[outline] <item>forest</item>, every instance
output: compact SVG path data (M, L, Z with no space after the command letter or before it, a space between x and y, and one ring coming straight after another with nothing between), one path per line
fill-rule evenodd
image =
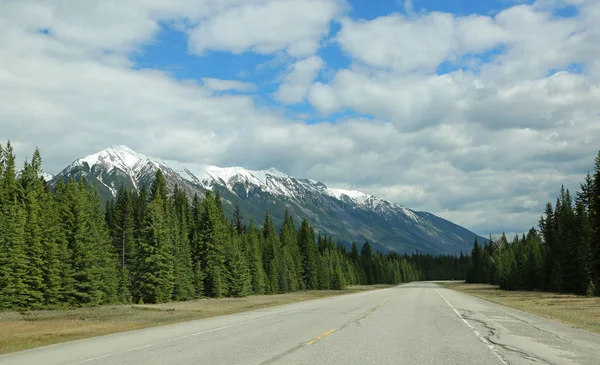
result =
M493 243L481 245L475 241L466 278L467 282L495 284L506 290L536 290L592 296L600 294L600 152L594 162L594 172L586 176L574 198L569 190L562 187L555 204L547 203L545 210L539 222L539 229L532 228L520 237L516 235L509 244L505 235Z
M194 196L191 200L177 187L169 193L164 176L159 169L151 186L135 190L120 189L115 199L103 203L94 188L82 181L59 181L51 188L42 177L42 157L37 149L21 169L17 168L13 148L10 143L0 148L0 309L34 309L89 306L113 303L156 303L187 300L204 297L241 297L249 295L272 294L304 290L343 290L347 285L395 284L417 280L450 279L463 279L469 260L468 256L457 257L373 252L369 243L345 245L319 233L304 219L298 227L287 212L282 227L276 227L266 211L262 225L252 221L246 223L238 207L233 217L226 217L220 196L209 191L204 197Z

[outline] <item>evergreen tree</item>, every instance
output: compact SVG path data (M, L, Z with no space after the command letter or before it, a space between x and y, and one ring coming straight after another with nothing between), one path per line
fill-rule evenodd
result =
M250 271L252 284L252 290L254 294L264 294L266 289L266 275L263 267L262 254L262 250L260 244L259 235L252 219L248 229L248 233L245 237L246 241L246 253Z
M319 265L318 254L314 234L307 220L305 218L301 224L298 234L298 244L302 265L300 273L304 283L304 288L311 290L319 289L318 266Z
M591 264L592 280L598 293L596 294L600 295L600 151L595 159L594 168L594 172L590 188L590 224L592 236L591 243L591 252L592 262Z
M199 255L203 274L204 274L204 288L207 296L216 297L220 297L225 296L228 290L227 285L227 274L225 264L226 230L220 209L221 203L213 197L212 192L208 191L205 198L202 203L200 235L201 242Z
M237 231L231 237L232 242L227 247L227 257L226 261L230 275L229 294L234 297L243 297L252 294L252 280L247 258L243 253L240 240L237 236Z
M372 285L376 283L375 272L375 266L373 258L372 250L370 246L369 242L365 242L361 249L361 259L362 265L364 269L366 282L365 280L364 284Z
M284 281L283 259L278 235L274 224L270 218L268 211L265 214L265 221L263 227L263 263L267 280L267 293L278 293L287 289L286 287L288 283ZM282 289L281 284L285 284Z
M25 235L26 213L24 207L20 204L19 199L23 191L17 182L15 162L15 157L9 141L2 153L2 177L0 194L0 209L1 213L0 224L0 308L27 308L30 303L28 299L28 288L25 282L28 266L25 250Z
M41 156L36 148L31 164L26 162L19 179L22 191L22 199L26 217L25 222L25 244L24 248L26 260L24 279L23 279L26 290L22 295L26 308L40 308L44 303L44 293L46 289L44 281L44 236L42 219L44 218L42 211L41 200L45 194L44 185L40 178L41 174Z
M190 204L185 194L176 184L170 206L171 232L173 245L174 267L174 275L175 279L173 297L176 300L188 300L196 296L194 285L194 277L189 236Z
M138 297L145 303L159 303L168 301L172 298L174 283L174 263L172 238L169 231L166 198L166 183L160 169L156 172L156 177L151 187L150 201L147 207L142 233L142 238L137 245L138 265L136 269L136 278Z
M99 303L115 303L118 299L119 276L118 273L118 261L114 253L108 229L102 209L102 204L97 191L92 187L87 190L87 207L88 211L87 224L87 235L90 241L90 247L93 257L92 269L94 279L98 281Z
M246 232L246 228L243 222L244 218L238 203L235 204L234 213L234 219L237 233L240 235L244 234Z
M304 282L300 274L302 267L302 262L297 240L297 232L292 218L286 209L284 213L284 217L281 232L280 239L283 250L284 262L284 266L286 269L286 279L289 283L289 287L291 291L302 290L304 289Z

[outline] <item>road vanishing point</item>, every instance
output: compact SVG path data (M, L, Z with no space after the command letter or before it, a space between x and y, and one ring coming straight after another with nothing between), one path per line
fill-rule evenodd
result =
M489 302L442 287L432 282L417 282L396 287L306 301L234 314L63 343L0 356L0 364L7 365L25 364L30 365L78 364L95 365L138 365L171 364L176 365L253 364L388 364L433 365L580 364L600 365L600 335Z

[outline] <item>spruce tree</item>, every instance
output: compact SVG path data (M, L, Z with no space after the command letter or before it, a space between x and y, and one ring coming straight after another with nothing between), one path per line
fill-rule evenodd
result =
M189 225L190 217L189 202L184 192L176 185L174 190L170 208L172 212L170 215L171 219L171 228L173 244L174 266L174 271L175 281L173 297L176 300L188 300L196 296L194 285L194 277L189 236Z
M365 242L361 249L361 262L365 272L366 280L364 283L365 284L371 285L376 283L375 272L375 266L372 251L369 242Z
M254 224L253 220L251 220L249 225L248 232L245 236L246 242L246 252L251 276L252 286L252 290L254 294L264 294L266 289L266 276L263 265L262 256L262 250L259 237L260 237Z
M281 244L284 249L284 256L289 254L290 258L284 257L286 262L290 259L293 266L293 273L291 268L287 269L289 276L295 275L296 281L295 283L290 283L291 290L304 290L304 281L300 274L302 270L302 261L298 245L297 238L298 238L293 219L286 208L284 215L280 238ZM289 263L285 263L286 268L291 264Z
M219 207L211 191L207 191L205 199L202 202L201 225L199 235L201 241L199 254L203 275L204 273L204 288L207 296L216 297L221 297L227 294L227 274L225 266L226 228Z
M41 201L45 194L44 185L40 177L42 173L41 166L41 157L39 152L36 148L31 164L26 162L18 180L23 194L22 198L26 216L25 227L25 254L27 258L26 273L24 277L24 283L28 290L23 295L28 308L40 308L44 303L44 293L46 289L44 281L43 269L45 265L44 260L44 246L43 215Z
M93 269L95 273L95 279L98 280L98 289L100 293L99 303L113 303L118 300L119 284L119 274L117 257L114 252L111 238L102 209L102 204L96 188L91 187L87 189L87 206L89 210L87 229L87 234L90 239L90 248L93 253Z
M232 297L244 297L252 294L252 280L247 258L243 253L240 240L235 231L231 238L231 242L227 247L226 263L230 274L229 292Z
M590 224L592 236L591 243L591 253L592 261L591 268L592 278L595 287L598 292L597 294L600 295L600 151L594 161L594 173L592 177L590 204Z
M236 202L234 210L234 219L237 233L240 235L244 234L246 231L246 227L244 224L244 218L238 203Z
M169 231L169 220L166 199L166 182L160 169L156 172L156 177L151 187L150 201L148 205L142 232L142 237L136 248L138 259L138 265L136 269L136 277L137 291L140 299L145 303L159 303L171 300L174 286L174 263L172 238Z
M28 264L25 250L26 240L25 234L26 212L19 199L22 195L22 188L17 182L15 159L11 145L9 141L2 151L2 178L0 186L0 212L2 217L0 223L0 308L28 308L30 302L28 294L28 288L25 282Z
M298 241L297 239L302 265L300 274L304 282L304 287L308 290L315 290L319 288L319 260L314 233L306 219L304 219L301 224L298 234Z

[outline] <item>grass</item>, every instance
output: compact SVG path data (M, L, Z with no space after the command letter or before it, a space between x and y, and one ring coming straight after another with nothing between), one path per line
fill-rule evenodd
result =
M387 287L383 285L373 286L352 286L343 291L308 291L275 295L266 295L237 298L201 299L183 302L175 302L152 305L111 305L95 307L60 310L10 311L0 312L0 354L23 350L67 341L150 327L241 312L307 300L353 293Z
M504 291L493 285L456 283L445 282L440 284L448 288L496 303L528 312L566 324L593 332L600 333L600 297L595 297L591 298L587 297L572 295L541 292L513 291Z

